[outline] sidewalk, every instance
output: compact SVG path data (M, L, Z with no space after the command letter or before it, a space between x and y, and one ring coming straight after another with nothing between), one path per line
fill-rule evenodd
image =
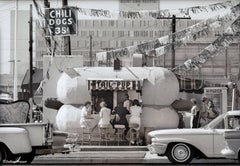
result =
M39 156L34 160L35 164L38 160L56 160L54 159L63 160L72 160L73 162L77 161L81 163L133 163L143 163L144 161L145 156L148 151L146 147L147 146L75 146L73 150L73 151L64 154L60 153L53 154L49 155Z
M35 158L34 163L38 163L38 160L45 160L47 161L56 160L59 162L66 160L71 160L72 163L93 164L113 164L120 163L125 164L123 163L134 164L171 164L168 159L168 158L164 156L164 157L157 156L156 154L152 154L147 150L146 146L79 146L74 148L74 151L64 154L60 153L52 154L54 155L49 155L39 156ZM202 165L203 164L211 165L212 164L219 164L224 165L222 164L238 165L237 162L229 159L195 159L190 163L195 165L198 164Z

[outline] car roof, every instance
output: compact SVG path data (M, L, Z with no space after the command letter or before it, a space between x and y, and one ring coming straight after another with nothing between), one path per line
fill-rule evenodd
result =
M231 111L228 111L227 114L229 115L233 115L234 116L235 115L239 115L240 117L240 110L235 110Z

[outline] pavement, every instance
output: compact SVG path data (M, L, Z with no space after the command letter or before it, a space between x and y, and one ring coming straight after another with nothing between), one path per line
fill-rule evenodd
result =
M49 155L39 156L35 158L34 163L45 160L46 161L57 160L57 162L66 161L64 160L69 160L73 163L92 164L111 164L115 163L128 164L167 164L171 164L167 158L168 157L162 157L155 155L157 154L152 154L148 151L146 146L75 146L70 153L58 153ZM237 161L235 161L228 159L195 159L190 163L195 165L198 164L203 165L201 164L208 165L226 165L228 164L233 165L237 165Z

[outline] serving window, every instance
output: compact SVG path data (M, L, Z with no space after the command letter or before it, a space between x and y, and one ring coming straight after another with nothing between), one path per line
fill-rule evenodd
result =
M100 109L100 102L105 101L107 105L107 107L113 110L115 106L117 106L118 103L123 101L124 99L124 95L127 93L135 98L139 98L139 93L137 93L141 91L141 87L140 82L139 80L123 80L117 79L99 80L93 79L95 80L88 80L88 88L91 92L91 97L93 105L93 113L99 113Z

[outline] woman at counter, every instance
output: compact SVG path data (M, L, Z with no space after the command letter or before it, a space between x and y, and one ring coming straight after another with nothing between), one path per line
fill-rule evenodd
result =
M126 115L129 114L130 114L128 110L123 106L123 102L120 102L117 107L114 108L113 113L114 115L115 113L115 116L111 124L112 124L112 125L115 130L115 134L117 132L117 128L116 130L114 126L116 124L124 125L125 127L124 135L126 136L128 132L129 128L128 120L127 119Z
M138 131L139 130L141 125L141 121L140 116L142 112L142 107L141 109L140 104L138 100L136 99L134 99L131 107L130 108L130 113L131 115L129 119L129 125L137 125L138 127L134 129Z
M108 107L107 109L107 105L105 101L102 101L100 104L101 109L100 110L99 114L100 118L98 125L100 128L103 127L109 127L111 118L111 111Z
M81 128L90 128L91 124L90 123L89 118L91 114L91 103L92 102L89 101L85 102L85 103L81 111L80 124Z

